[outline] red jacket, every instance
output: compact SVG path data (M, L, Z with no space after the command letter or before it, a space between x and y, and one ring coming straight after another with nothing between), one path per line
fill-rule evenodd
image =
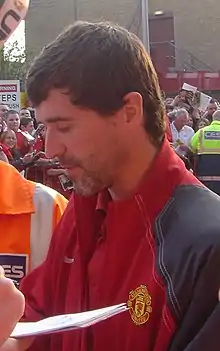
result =
M196 350L189 347L194 341L198 343L207 336L207 329L203 327L218 304L217 295L220 279L216 273L220 268L220 241L219 234L220 220L216 212L220 211L220 200L202 186L185 168L184 164L165 141L143 183L137 191L135 196L129 200L114 202L107 198L108 194L103 194L98 197L84 198L75 195L70 201L68 207L53 237L49 254L45 263L24 279L21 289L26 296L26 305L25 319L30 321L58 314L79 312L127 302L131 310L88 329L63 333L37 339L29 351L123 351L171 351ZM214 339L220 348L220 339L219 332L215 330L215 334L211 333L207 345ZM210 212L203 210L206 205ZM202 351L210 350L202 347ZM216 227L214 221L218 222Z
M27 139L24 135L24 133L22 133L19 129L16 133L17 143L17 148L21 154L21 156L24 156L32 150L32 148L30 144L29 144Z
M3 143L0 143L0 147L1 146L3 151L7 157L9 159L7 160L12 160L13 158L11 153L10 148Z

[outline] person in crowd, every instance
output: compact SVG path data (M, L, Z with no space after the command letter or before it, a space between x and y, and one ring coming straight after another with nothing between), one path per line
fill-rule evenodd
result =
M205 153L209 154L214 152L215 153L220 153L220 110L216 110L218 111L215 111L212 117L213 121L211 124L199 129L192 138L190 142L190 147L193 153L200 154ZM202 118L201 123L203 120L205 124L205 122Z
M5 121L0 117L0 136L7 128Z
M208 119L207 119L203 117L203 119L202 117L199 121L198 119L197 126L197 130L196 131L205 127L209 125L210 124Z
M219 313L218 292L220 284L220 274L212 274L220 269L220 199L207 189L189 172L170 146L165 135L166 124L164 106L157 77L150 58L139 39L125 29L113 24L100 23L76 22L47 47L34 62L28 75L27 88L30 99L35 106L37 119L47 126L46 151L49 158L57 157L74 184L74 193L64 214L53 236L51 246L46 261L23 280L21 287L26 299L24 321L32 321L59 314L86 311L127 301L129 309L126 313L86 329L40 337L24 346L20 344L22 340L8 340L4 345L4 351L23 350L29 347L29 351L79 351L86 350L143 351L218 350L220 346L219 330L212 331L214 316Z
M189 151L189 147L192 136L193 138L194 132L193 128L186 124L189 122L189 113L184 109L177 109L175 113L175 117L173 122L171 124L172 141L175 149L177 152L183 154L185 157Z
M47 158L45 152L44 154L45 148L45 142L46 128L42 124L37 127L41 129L40 130L37 136L33 145L33 150L37 153L42 153L42 156L35 166L30 168L27 173L27 178L31 180L38 181L56 190L68 199L69 199L72 193L72 187L68 181L68 177L66 173L66 170L61 167L58 162ZM167 136L169 139L169 135L167 132ZM67 187L64 185L68 183Z
M0 104L0 116L5 122L6 118L6 115L9 110L9 109L8 105L1 103Z
M5 278L4 271L2 267L0 267L0 312L1 310L0 317L0 347L10 335L16 324L22 316L24 311L25 303L24 297L22 293L17 289L11 279Z
M18 131L20 127L20 120L19 113L17 111L13 110L8 110L6 113L6 119L7 127L9 130L13 130L15 133L18 132Z
M9 130L13 130L16 134L17 142L17 147L22 157L23 156L24 156L32 150L32 145L31 143L34 139L26 133L21 131L20 126L20 119L19 114L17 111L13 110L9 110L6 114L6 119L7 127Z
M0 134L7 129L6 120L6 114L9 109L9 107L8 106L4 104L0 104Z
M190 127L194 130L194 121L192 116L189 116L189 118L186 125Z
M30 110L26 108L22 108L19 113L20 119L22 119L24 117L28 118L32 118L31 115L31 114Z
M24 116L26 117L21 117L20 122L20 127L21 131L25 133L29 133L31 135L33 134L35 129L34 128L34 123L31 117L28 117Z
M0 162L0 184L1 189L0 204L0 213L1 217L0 226L1 239L0 248L0 264L5 270L6 276L19 282L30 271L36 268L45 259L53 231L60 219L67 205L67 200L61 195L54 190L37 183L30 182L21 176L14 167L4 162ZM12 267L18 267L15 269Z
M1 144L6 155L10 161L20 159L21 156L18 150L16 149L17 143L16 135L14 131L9 129L10 130L7 130L2 133L0 138Z
M209 119L208 120L210 124L213 120L213 116L214 112L218 109L218 105L216 100L215 99L211 99L211 100L208 105L207 110L203 116L203 118Z
M31 154L26 154L25 156L21 157L21 155L18 149L17 148L17 140L15 132L12 130L6 130L1 134L0 139L2 150L7 158L8 162L12 165L20 172L26 169L27 166L33 162L33 155Z
M193 97L192 93L183 89L181 89L179 93L173 100L171 104L174 108L179 108L177 109L183 108L189 111L190 108L192 104L192 97Z
M195 156L195 173L199 180L206 186L211 190L220 196L220 110L214 111L213 117L213 122L209 125L198 130L194 136L191 141L191 149L194 154L199 156Z

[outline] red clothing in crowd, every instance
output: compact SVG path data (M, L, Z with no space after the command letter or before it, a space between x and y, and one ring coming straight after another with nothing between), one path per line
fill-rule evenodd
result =
M33 147L33 151L37 152L37 153L42 151L43 153L45 148L45 143L43 139L40 135L38 135L34 142Z
M47 259L43 264L24 279L21 288L26 298L25 320L32 321L59 314L80 312L128 302L129 311L86 329L55 334L37 338L29 351L104 351L167 351L200 350L209 329L205 323L211 320L212 311L218 305L217 296L220 280L217 274L209 274L220 269L220 240L218 227L220 220L216 212L220 210L220 201L201 185L186 168L180 159L165 141L145 179L133 198L121 201L114 201L104 198L108 193L88 198L84 198L74 194L55 232ZM206 215L199 201L209 202L211 210ZM220 335L215 332L215 341L220 347ZM193 348L194 343L199 344L197 348ZM211 216L210 222L206 216Z
M30 144L29 144L27 139L24 135L24 133L22 133L19 129L16 133L17 143L17 148L19 151L22 157L23 156L24 156L32 150L32 148Z
M0 143L0 145L2 148L2 150L6 156L7 156L8 160L12 160L13 158L13 156L12 155L9 147L2 143Z

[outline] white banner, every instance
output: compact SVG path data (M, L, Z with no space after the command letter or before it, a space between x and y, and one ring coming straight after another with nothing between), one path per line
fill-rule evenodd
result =
M20 81L18 80L0 80L0 103L8 105L10 109L18 111L20 110Z

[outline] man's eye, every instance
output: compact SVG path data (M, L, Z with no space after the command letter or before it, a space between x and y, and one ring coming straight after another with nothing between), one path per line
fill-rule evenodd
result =
M68 126L66 125L61 125L59 126L58 124L57 128L59 132L65 133L69 132L70 128L69 124Z

